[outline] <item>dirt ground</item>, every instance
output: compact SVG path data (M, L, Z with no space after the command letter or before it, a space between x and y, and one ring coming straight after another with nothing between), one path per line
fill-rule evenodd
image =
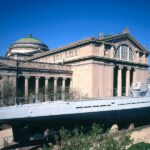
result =
M12 129L10 128L8 129L7 129L0 131L0 149L3 148L4 144L4 138L7 142L8 140L8 143L11 143L12 141Z
M142 129L136 130L138 131L133 131L131 135L131 137L134 141L134 143L143 142L150 143L150 126L149 126L147 127L146 127Z

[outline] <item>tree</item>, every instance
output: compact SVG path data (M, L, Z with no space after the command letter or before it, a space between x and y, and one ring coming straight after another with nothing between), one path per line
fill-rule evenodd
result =
M150 85L150 76L147 80Z
M3 104L8 106L14 104L15 102L15 95L16 89L12 80L11 81L7 80L4 80L1 90L1 96L2 102Z

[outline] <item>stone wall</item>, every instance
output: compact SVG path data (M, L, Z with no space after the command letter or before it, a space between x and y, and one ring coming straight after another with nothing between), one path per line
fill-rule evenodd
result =
M93 96L96 97L109 97L113 96L113 71L114 67L110 64L98 63L98 62L93 64Z
M93 79L92 75L93 71L92 70L92 63L88 61L83 61L85 62L76 63L72 66L73 74L73 89L78 90L81 95L82 96L89 97L93 97L93 93L91 92L93 91L92 87L93 89L92 84L92 77Z
M146 82L149 76L149 73L147 69L137 68L136 67L134 74L134 81L137 81Z

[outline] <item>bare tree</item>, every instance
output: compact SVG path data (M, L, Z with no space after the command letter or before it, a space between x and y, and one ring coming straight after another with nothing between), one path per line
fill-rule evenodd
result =
M1 99L2 97L2 102L3 104L9 106L7 105L11 105L15 103L15 95L16 89L13 82L14 81L4 80L3 85L1 89L1 95L2 93Z

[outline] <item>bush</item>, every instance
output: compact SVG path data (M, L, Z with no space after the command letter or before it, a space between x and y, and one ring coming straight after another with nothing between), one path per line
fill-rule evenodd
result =
M7 106L15 104L15 100L14 96L15 96L16 89L13 82L14 81L4 80L3 85L1 91L1 93L2 103Z
M96 124L94 123L90 131L86 131L85 128L82 127L78 128L77 127L73 130L70 131L63 128L60 130L60 142L56 142L56 143L61 143L56 145L58 146L57 149L60 150L97 150L122 150L127 149L125 148L133 142L130 139L130 138L129 134L125 133L119 134L104 134L103 130L99 124ZM48 149L51 150L51 149L52 148ZM45 147L44 148L45 150Z
M150 144L142 142L139 142L141 143L134 144L127 150L150 150Z

